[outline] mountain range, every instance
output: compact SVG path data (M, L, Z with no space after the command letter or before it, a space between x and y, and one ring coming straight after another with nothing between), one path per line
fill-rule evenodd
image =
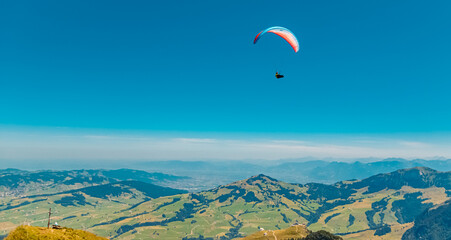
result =
M174 182L189 179L188 177L170 175L156 172L150 173L145 171L128 169L106 170L77 170L55 171L46 170L40 171L27 171L16 169L4 169L0 171L0 197L11 196L24 196L36 194L53 193L90 186L112 183L129 180L140 181L165 186L173 184Z
M295 159L275 161L180 161L176 160L170 161L150 161L104 162L103 166L108 166L114 169L115 166L127 167L127 169L109 170L55 170L51 171L43 170L26 171L15 169L0 170L0 177L7 173L11 175L10 178L11 184L17 180L24 181L26 186L27 177L32 183L34 179L42 179L51 187L58 187L62 179L57 179L57 175L66 176L66 174L75 181L79 181L84 185L106 183L119 180L137 180L168 187L187 190L191 192L197 192L210 189L219 185L223 185L259 174L264 174L286 182L303 184L311 182L331 184L341 181L353 179L364 179L380 173L387 173L402 169L417 167L428 167L440 171L451 171L451 160L424 160L420 159L408 160L397 158L391 158L378 161L365 159L347 162L317 160ZM85 169L93 165L89 162L76 161L64 163L51 163L52 169L62 168L67 169L74 165L84 165ZM27 187L22 184L20 188L13 188L17 195ZM52 186L50 182L46 182L46 178L54 178L57 184ZM96 161L94 166L101 165L102 161ZM0 194L4 189L0 182ZM41 167L50 164L44 162ZM33 166L38 167L35 163L29 163ZM84 181L91 178L95 181ZM134 168L140 170L132 170L128 168ZM38 191L41 187L35 187Z
M57 221L61 225L73 228L86 229L99 235L116 239L231 239L243 237L253 233L262 228L270 230L284 229L294 224L305 224L312 231L324 230L339 235L345 239L401 239L404 233L413 226L426 211L446 203L451 198L451 172L442 172L424 167L416 167L376 175L360 180L340 181L334 184L311 183L303 184L292 184L261 174L242 180L203 191L187 193L173 188L161 187L141 181L128 178L124 181L110 182L94 186L75 187L56 192L54 187L50 192L36 194L37 190L25 196L5 196L0 199L0 227L4 234L23 222L43 226L47 223L48 209L52 208L52 221ZM13 172L19 170L8 170L7 176Z
M363 161L342 162L336 161L311 160L307 161L295 159L275 162L267 161L254 161L250 162L236 161L156 161L142 162L132 166L151 172L157 171L177 175L191 177L189 188L184 188L190 191L208 190L217 186L240 180L254 175L263 174L276 178L282 181L294 183L307 183L311 182L331 184L341 181L353 179L364 179L380 173L387 173L402 169L417 167L428 167L440 171L451 171L451 159L443 160L425 160L421 159L409 160L398 158L390 158L382 160L369 162Z

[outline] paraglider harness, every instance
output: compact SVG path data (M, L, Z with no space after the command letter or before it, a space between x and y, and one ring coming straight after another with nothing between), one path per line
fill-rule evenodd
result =
M282 75L277 72L276 72L275 76L277 79L284 78L284 75Z

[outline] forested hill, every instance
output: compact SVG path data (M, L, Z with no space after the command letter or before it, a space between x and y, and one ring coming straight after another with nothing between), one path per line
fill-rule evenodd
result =
M0 171L0 195L5 196L22 196L40 194L56 193L65 190L111 183L129 180L138 181L160 185L164 185L171 182L187 179L187 177L176 176L155 172L149 172L129 169L107 170L79 170L57 171L44 170L42 171L26 171L15 169L4 169Z
M449 200L442 204L432 208L426 210L415 219L414 226L410 229L403 235L402 240L415 240L419 239L438 240L451 240L451 201Z

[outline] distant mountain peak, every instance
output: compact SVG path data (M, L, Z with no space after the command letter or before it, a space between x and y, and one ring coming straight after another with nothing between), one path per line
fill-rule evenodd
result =
M259 174L254 176L253 176L247 179L247 181L271 181L275 182L279 181L275 179L263 174Z
M434 176L438 174L442 173L442 172L432 169L428 167L418 166L419 167L414 167L405 169L401 169L388 174L395 176L396 175L410 176L414 177L419 176L425 177L426 176Z
M434 173L439 172L435 170L428 167L420 166L416 166L418 167L414 167L405 169L397 170L400 171L405 171L405 172L418 170L422 172L432 172Z
M242 187L246 188L246 185L251 186L255 186L260 185L258 186L265 185L279 185L281 181L278 180L263 174L259 174L257 175L256 175L246 179L237 181L226 185L220 186L221 187L226 187L235 186Z
M426 167L412 167L414 168L403 169L388 173L379 174L356 182L350 184L354 189L358 189L364 187L368 187L368 193L376 192L385 189L393 189L397 190L402 188L404 186L409 186L415 188L428 188L433 186L438 187L442 187L446 189L451 189L451 172L440 172L430 168Z
M280 185L281 181L278 180L266 175L262 174L257 174L259 175L256 175L244 180L238 181L237 184L241 185L246 184L244 185L256 186L260 186L264 185L269 186Z

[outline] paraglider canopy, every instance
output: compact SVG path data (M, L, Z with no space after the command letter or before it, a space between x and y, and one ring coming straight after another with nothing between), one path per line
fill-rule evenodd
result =
M271 27L266 29L262 31L258 34L257 35L254 40L254 44L258 43L257 42L265 33L270 32L275 34L281 37L287 41L291 46L295 52L298 52L299 50L299 43L296 37L291 31L286 28L277 26L273 27Z

